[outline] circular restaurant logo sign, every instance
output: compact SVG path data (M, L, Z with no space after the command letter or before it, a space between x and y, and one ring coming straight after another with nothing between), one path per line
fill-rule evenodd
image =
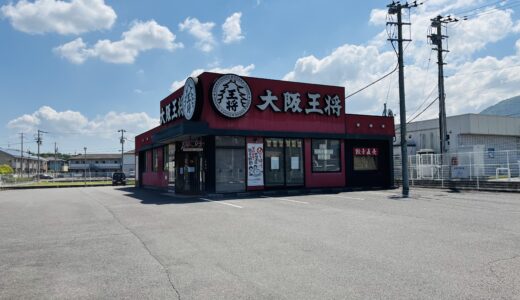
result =
M231 118L237 118L242 116L247 113L251 105L252 96L251 95L251 91L247 83L239 76L232 74L227 74L220 77L215 83L212 90L212 100L215 107L222 115Z
M185 119L190 120L192 119L195 113L197 103L196 84L195 79L191 77L188 77L185 83L182 98L182 108Z

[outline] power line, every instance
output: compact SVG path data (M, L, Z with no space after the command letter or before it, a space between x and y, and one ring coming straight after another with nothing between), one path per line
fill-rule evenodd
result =
M484 5L475 8L459 11L457 11L453 14L460 15L467 14L467 13L478 10L482 8L489 7L498 4L502 2L504 2L504 0L498 0L500 1L495 1L495 2Z
M435 103L439 98L438 97L434 99L426 108L413 118L411 120L407 121L407 124L411 123L413 121L421 115Z
M465 18L470 19L482 16L496 13L503 12L507 9L509 9L517 7L520 5L520 2L513 2L513 3L506 5L503 6L499 8L494 7L490 7L489 9L471 14L466 15Z
M356 91L354 93L350 94L345 97L345 100L351 97L364 90L382 80L390 75L395 72L398 68L398 64L397 64L394 69L385 75L371 83Z
M436 85L435 85L428 96L427 96L421 104L422 105L419 105L416 109L410 116L411 117L413 117L417 111L419 111L422 107L430 98L433 94L433 93L438 86Z

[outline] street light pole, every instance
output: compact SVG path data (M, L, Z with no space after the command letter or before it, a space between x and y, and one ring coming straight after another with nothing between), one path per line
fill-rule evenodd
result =
M120 132L121 132L121 136L120 140L121 146L121 172L123 172L124 156L124 141L125 143L124 133L127 131L123 129L121 129L117 131Z

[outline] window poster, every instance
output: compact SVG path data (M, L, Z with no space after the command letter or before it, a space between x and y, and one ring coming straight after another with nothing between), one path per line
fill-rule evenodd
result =
M271 157L271 170L279 170L279 157Z
M247 146L248 173L247 180L247 186L264 186L263 173L263 165L264 167L263 160L264 159L263 152L263 143L248 143Z
M294 157L295 156L291 157L291 170L298 170L300 169L299 164L299 160L300 158L298 156Z

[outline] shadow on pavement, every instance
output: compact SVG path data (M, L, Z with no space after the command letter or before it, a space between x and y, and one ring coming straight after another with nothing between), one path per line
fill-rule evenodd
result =
M203 196L185 196L170 194L166 191L146 189L133 187L125 187L120 189L120 190L124 192L124 196L130 197L139 200L143 204L153 204L157 205L174 204L181 204L201 202L206 202L199 198Z
M202 202L207 202L201 198L213 200L214 201L234 200L243 199L268 197L269 198L314 195L338 194L343 192L354 191L351 189L342 188L320 189L305 189L283 190L275 190L248 192L223 194L189 195L181 195L166 191L153 189L130 187L124 187L119 189L125 193L125 196L139 200L143 204L153 204L157 205L174 204L182 204ZM392 200L404 200L400 197L396 197ZM364 189L367 190L381 190L379 189Z

